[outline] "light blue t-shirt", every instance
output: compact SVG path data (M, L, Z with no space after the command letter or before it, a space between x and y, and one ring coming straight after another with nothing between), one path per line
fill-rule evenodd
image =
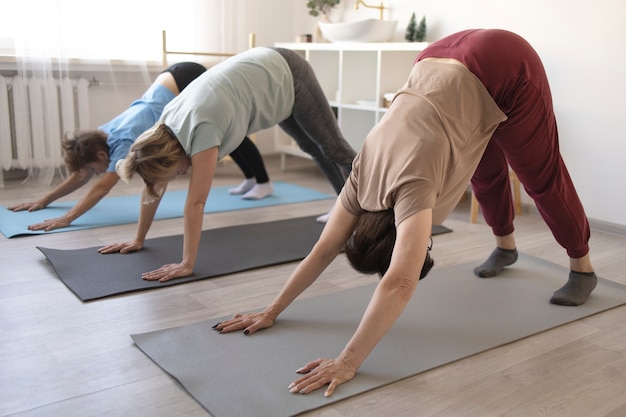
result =
M175 98L164 110L160 120L168 126L176 136L189 156L210 148L219 147L219 159L233 152L241 143L246 135L274 126L291 115L294 102L294 90L293 77L289 66L279 53L270 48L258 47L239 54L209 69L196 79Z
M146 130L153 126L158 120L166 104L170 102L176 97L174 93L167 88L160 84L153 84L143 95L141 98L132 102L129 108L119 115L99 128L108 135L107 142L109 149L109 153L110 163L106 172L115 172L115 166L118 161L126 157L131 146L138 137Z

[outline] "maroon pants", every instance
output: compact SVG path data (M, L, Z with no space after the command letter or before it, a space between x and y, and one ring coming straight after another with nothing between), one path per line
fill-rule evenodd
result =
M419 55L417 60L431 57L452 58L464 63L469 70L478 77L499 107L509 117L495 131L471 181L474 193L481 207L486 221L496 236L503 236L513 232L514 209L511 195L508 166L513 169L556 239L567 251L569 257L578 258L587 254L590 234L588 220L559 151L558 134L549 85L541 60L534 50L524 39L513 33L501 30L468 30L451 35L432 44Z

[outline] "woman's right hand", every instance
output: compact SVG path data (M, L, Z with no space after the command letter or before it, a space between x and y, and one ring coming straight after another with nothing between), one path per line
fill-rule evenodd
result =
M46 207L46 204L38 201L37 202L19 203L8 207L8 210L15 212L27 210L31 212L43 209Z
M232 319L221 322L213 326L213 329L222 333L226 333L243 329L245 335L253 334L257 331L273 326L275 320L266 313L264 311L259 313L235 314Z
M98 248L98 252L102 254L116 253L118 252L123 254L138 251L143 248L143 244L136 240L127 242L110 244L99 249Z

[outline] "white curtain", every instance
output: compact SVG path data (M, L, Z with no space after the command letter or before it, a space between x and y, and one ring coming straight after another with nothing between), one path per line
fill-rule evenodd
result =
M247 34L241 29L246 0L132 0L87 1L83 0L0 0L0 12L3 20L0 26L0 47L5 54L9 44L16 58L15 68L19 77L31 86L28 100L40 100L43 104L40 114L27 117L43 117L43 128L31 133L28 145L18 144L29 149L29 160L26 169L42 183L50 184L56 170L63 164L60 152L60 140L64 123L59 126L50 116L55 110L47 107L49 103L68 101L61 89L60 96L40 92L39 86L61 85L71 74L71 67L75 62L96 61L105 64L109 60L120 60L138 62L161 62L161 30L168 31L168 50L223 52L238 52L247 49Z

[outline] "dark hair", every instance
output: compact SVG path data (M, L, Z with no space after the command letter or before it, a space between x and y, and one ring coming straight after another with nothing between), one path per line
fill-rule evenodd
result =
M372 274L376 273L382 277L386 272L389 267L396 238L395 218L393 208L388 210L379 212L364 212L360 217L356 224L354 232L346 244L345 249L345 253L352 267L358 271L367 274Z
M381 278L389 268L396 238L395 218L393 209L379 212L364 212L358 220L353 234L346 244L344 250L349 262L355 270L367 274L378 274ZM429 253L432 246L432 242L426 254L425 262L420 273L420 279L424 278L433 266L434 262Z
M70 172L77 172L84 168L85 164L97 161L97 152L102 151L109 153L109 147L106 141L108 136L105 132L95 129L78 129L74 131L66 133L62 141L62 145L65 155L65 162Z

